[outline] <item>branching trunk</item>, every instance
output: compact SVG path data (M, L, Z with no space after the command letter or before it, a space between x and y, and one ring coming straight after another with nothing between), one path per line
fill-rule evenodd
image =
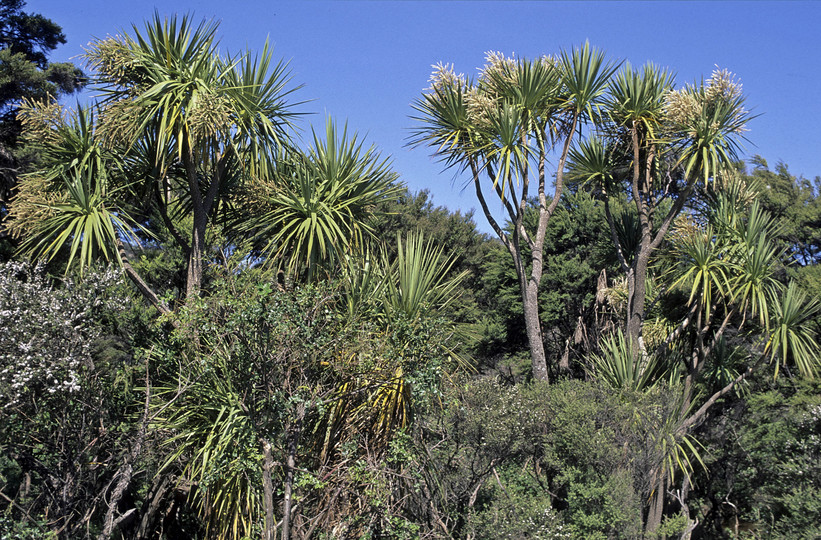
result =
M504 197L499 180L490 166L484 168L509 217L512 228L510 236L501 228L490 211L482 189L480 168L472 157L468 160L478 200L489 223L511 255L519 281L525 326L531 357L532 376L538 380L549 381L549 374L539 314L539 292L543 269L543 256L547 225L552 215L558 206L563 192L563 173L571 142L575 135L579 117L578 111L573 117L563 145L556 173L555 189L551 198L547 197L545 188L546 180L545 164L547 160L547 151L544 145L545 133L539 138L537 160L539 215L536 231L533 235L524 228L524 218L528 208L529 165L526 161L521 167L522 191L515 205L511 204L509 198L516 195L510 178L504 180L510 184L508 197ZM523 246L530 250L529 267L523 259ZM527 135L522 133L521 147L528 147Z
M180 233L168 214L168 206L170 197L167 179L163 178L160 182L155 195L158 210L165 225L168 230L180 246L186 256L190 254L191 249L188 243ZM165 197L162 196L165 192Z
M492 215L485 199L481 186L480 170L472 160L470 165L477 197L484 212L490 224L511 255L519 279L521 296L523 303L526 332L531 355L532 371L534 378L547 381L548 376L547 365L538 312L538 280L533 280L534 274L531 274L531 279L527 279L525 265L522 259L522 251L518 241L521 236L514 228L513 238L507 235ZM541 277L541 268L539 268L539 281ZM511 208L509 212L516 211Z
M192 202L193 224L191 239L187 260L186 298L190 298L199 293L202 282L205 246L205 235L208 219L208 215L200 188L197 170L197 160L195 152L187 138L183 136L183 162Z
M760 358L759 361L749 367L732 381L716 392L694 413L683 422L678 429L679 433L685 434L700 423L706 415L710 408L722 397L728 393L739 384L752 374L756 367L763 361Z
M215 156L214 169L208 188L204 196L200 188L197 170L197 157L187 141L184 145L183 160L192 200L193 220L192 236L188 256L188 263L186 289L186 299L199 293L201 288L206 259L207 246L206 241L206 233L210 217L217 197L227 161L229 155Z
M693 193L697 180L696 176L687 178L685 184L657 228L654 231L654 216L659 207L660 201L656 199L653 189L653 169L656 165L657 151L655 144L647 144L639 130L639 124L635 121L631 128L632 164L631 193L636 209L640 226L640 239L633 256L633 263L627 269L626 256L618 239L607 200L605 200L605 211L622 267L627 270L628 300L626 332L628 337L642 354L646 353L642 337L642 328L645 316L647 271L652 254L661 244L671 225ZM646 153L642 167L642 148Z

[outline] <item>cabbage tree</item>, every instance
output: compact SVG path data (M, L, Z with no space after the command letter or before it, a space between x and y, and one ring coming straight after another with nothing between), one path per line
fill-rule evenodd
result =
M615 69L603 52L586 44L582 47L533 60L510 58L495 52L488 53L487 61L475 81L456 74L451 66L439 64L433 73L430 86L414 104L417 123L412 141L416 146L429 146L447 167L466 173L486 218L512 257L519 282L534 379L548 380L548 370L539 318L539 286L543 271L543 254L547 223L557 207L563 192L565 164L571 144L584 125L595 121L610 76ZM538 221L535 231L525 228L525 214L533 196L538 202ZM497 220L491 208L499 204L512 227L508 231ZM554 158L556 163L554 185L547 163Z
M37 136L47 158L45 168L48 185L42 185L42 171L30 181L41 183L28 191L33 196L24 201L30 208L43 208L51 222L45 226L34 212L17 210L16 226L27 235L33 232L38 237L25 245L32 254L52 258L67 245L82 267L97 253L123 263L117 241L127 241L136 224L127 218L129 206L143 215L159 215L181 248L187 261L186 297L199 292L209 251L206 236L233 193L250 180L272 176L275 165L273 157L290 142L289 131L294 113L287 102L289 77L285 64L274 61L267 43L260 54L221 55L217 49L216 23L204 22L194 26L189 17L161 19L157 14L142 29L134 25L132 32L93 42L85 56L97 75L94 82L100 93L95 115L77 114L78 120L89 119L85 124L64 119L49 105L31 105L26 113L33 135ZM180 222L191 224L188 232L177 228Z
M715 187L736 164L745 126L750 118L740 84L731 73L717 69L707 81L674 89L674 78L670 72L650 63L638 69L626 64L611 81L605 107L608 121L600 124L597 137L583 141L570 151L569 170L575 180L587 183L603 200L615 247L628 284L628 298L625 325L628 337L637 345L636 352L646 352L642 331L646 315L646 284L651 258L661 245L674 222L699 188ZM611 212L611 201L625 195L634 207L639 226L633 238L626 239L619 232L619 221Z

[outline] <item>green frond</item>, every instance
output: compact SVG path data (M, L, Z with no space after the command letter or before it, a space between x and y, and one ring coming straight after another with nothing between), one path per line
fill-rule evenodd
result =
M341 262L342 280L341 295L348 317L352 320L363 313L373 313L374 304L381 293L385 278L381 270L374 262L369 252L359 257L346 255Z
M813 378L819 373L819 361L821 357L821 351L819 351L818 338L812 327L821 313L821 302L816 298L811 298L792 281L781 294L773 294L770 299L774 310L770 336L766 346L771 362L775 362L774 377L778 375L780 366L790 363L796 366L803 376Z
M715 343L710 354L709 362L705 374L705 378L715 387L722 388L739 377L740 373L738 368L744 365L750 358L749 350L740 346L732 346L729 342L726 337L722 335ZM735 386L734 391L742 395L746 392L746 380Z
M51 260L64 250L68 250L67 272L76 262L81 273L96 260L100 259L121 264L118 243L125 241L138 242L133 230L139 227L110 197L105 188L105 181L98 177L93 180L77 171L73 177L64 176L61 192L63 196L54 203L44 202L40 204L46 211L46 218L29 225L30 233L21 244L20 251L35 259L40 258Z
M692 403L689 408L683 407L684 393L677 393L668 407L664 410L644 415L643 420L648 423L648 429L658 461L658 473L667 476L672 484L675 480L676 473L680 472L690 479L696 463L706 470L706 466L701 456L701 451L705 448L694 436L682 431L680 427L683 420L692 410Z
M447 274L455 262L455 258L444 258L442 246L435 248L430 241L425 242L423 235L410 233L404 240L398 236L398 251L396 260L390 265L391 271L384 288L384 304L389 317L403 316L413 320L426 310L433 308L440 309L444 308L455 300L455 291L467 273L463 272L451 278ZM387 260L383 264L389 266Z
M413 129L409 144L416 146L429 146L435 148L434 152L449 168L454 166L467 167L466 160L480 150L481 146L476 144L477 138L476 128L469 120L465 93L467 88L461 84L448 84L434 87L413 103L413 108L419 115L412 117L422 126Z
M349 136L345 127L340 135L333 122L328 118L324 139L314 132L313 145L306 154L286 157L291 161L288 165L278 167L277 180L263 204L269 210L249 219L247 215L242 215L237 225L240 232L251 232L262 246L262 252L271 263L278 262L286 255L289 259L286 266L290 273L306 270L312 275L322 266L337 260L346 253L363 246L363 242L373 234L369 225L370 214L379 202L395 197L401 189L387 159L382 159L373 147L366 149L356 135Z
M228 378L221 376L217 369L209 368L197 373L192 383L157 388L155 392L170 404L162 415L156 418L152 427L169 431L171 435L163 441L163 447L171 449L160 470L165 471L179 467L183 475L192 485L191 495L211 537L239 539L250 536L262 513L260 463L262 458L256 432L236 390ZM179 388L188 386L185 393L178 396Z
M590 184L606 193L614 192L618 167L618 161L611 143L599 137L589 137L578 142L570 149L567 166L569 179L578 182L582 185Z
M582 47L574 47L570 52L562 51L559 56L558 61L562 76L563 92L563 108L576 114L581 118L595 119L598 115L597 110L612 75L618 69L618 65L606 59L605 53L586 42Z
M699 231L685 239L679 249L684 258L685 267L679 278L673 283L673 287L681 285L689 288L689 298L688 303L698 302L705 311L705 316L709 319L715 295L722 299L730 289L727 265L723 257L722 246L716 241L712 228L708 227L705 231Z
M87 55L90 63L98 68L103 107L113 111L103 118L102 127L109 134L120 134L126 146L135 145L144 134L151 132L156 139L154 159L163 171L171 165L169 158L180 160L190 151L198 162L215 168L224 153L235 153L235 162L247 175L268 177L273 173L271 159L287 142L292 119L296 114L285 99L298 88L287 88L290 78L286 62L274 62L271 47L267 42L261 53L254 55L249 51L237 56L220 56L216 36L218 23L205 20L194 26L189 16L163 18L156 14L143 28L133 25L131 34L96 42Z
M706 187L712 178L719 176L723 171L733 167L738 160L746 124L752 117L745 107L745 98L740 89L740 85L734 82L727 84L713 77L707 82L688 86L681 90L669 92L667 97L666 112L667 119L674 134L673 139L681 150L678 162L684 165L686 177L701 180Z
M609 96L606 102L608 114L614 123L631 128L636 124L649 139L655 139L663 117L666 95L673 86L674 76L668 71L650 63L639 69L634 69L628 62L612 79L609 90Z
M591 376L603 382L612 388L618 390L645 391L654 387L661 383L669 382L676 372L676 364L668 359L653 355L646 355L638 354L630 340L626 339L621 329L602 338L601 342L602 354L594 354L589 357L590 365L589 372Z
M298 115L292 108L300 103L287 103L286 98L301 87L288 88L291 78L287 63L273 60L273 49L267 40L262 51L254 55L249 51L230 69L225 70L225 94L234 106L233 114L236 131L233 138L237 153L244 158L242 164L251 177L269 177L274 174L271 158L277 155L288 144L288 131L293 129L292 119Z

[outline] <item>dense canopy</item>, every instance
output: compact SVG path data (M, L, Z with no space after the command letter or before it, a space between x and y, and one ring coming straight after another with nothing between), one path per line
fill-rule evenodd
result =
M84 61L96 98L72 108L35 89L3 102L20 134L3 142L18 166L4 189L0 261L0 535L4 538L264 538L426 538L795 538L821 535L821 386L820 181L794 177L783 162L771 170L762 156L744 164L739 153L752 114L738 76L719 68L698 83L677 82L670 69L649 63L639 67L585 42L533 58L491 52L474 78L439 63L407 112L412 146L424 148L470 186L493 234L480 234L472 215L434 205L427 191L413 193L377 148L332 117L304 133L303 89L268 44L232 55L220 47L218 23L160 14L90 45ZM30 76L49 72L48 53L64 39L57 24L6 0L0 10L0 59L5 73L25 61Z

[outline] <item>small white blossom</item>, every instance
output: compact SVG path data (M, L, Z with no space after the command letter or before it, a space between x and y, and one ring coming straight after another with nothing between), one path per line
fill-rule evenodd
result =
M0 326L3 330L0 340L0 396L6 408L18 406L27 396L50 395L81 392L82 386L82 373L84 366L91 365L91 344L101 335L92 315L101 308L120 310L105 292L122 280L120 273L110 271L90 273L82 286L69 280L65 281L61 287L54 287L40 266L33 268L26 263L10 262L0 265Z

